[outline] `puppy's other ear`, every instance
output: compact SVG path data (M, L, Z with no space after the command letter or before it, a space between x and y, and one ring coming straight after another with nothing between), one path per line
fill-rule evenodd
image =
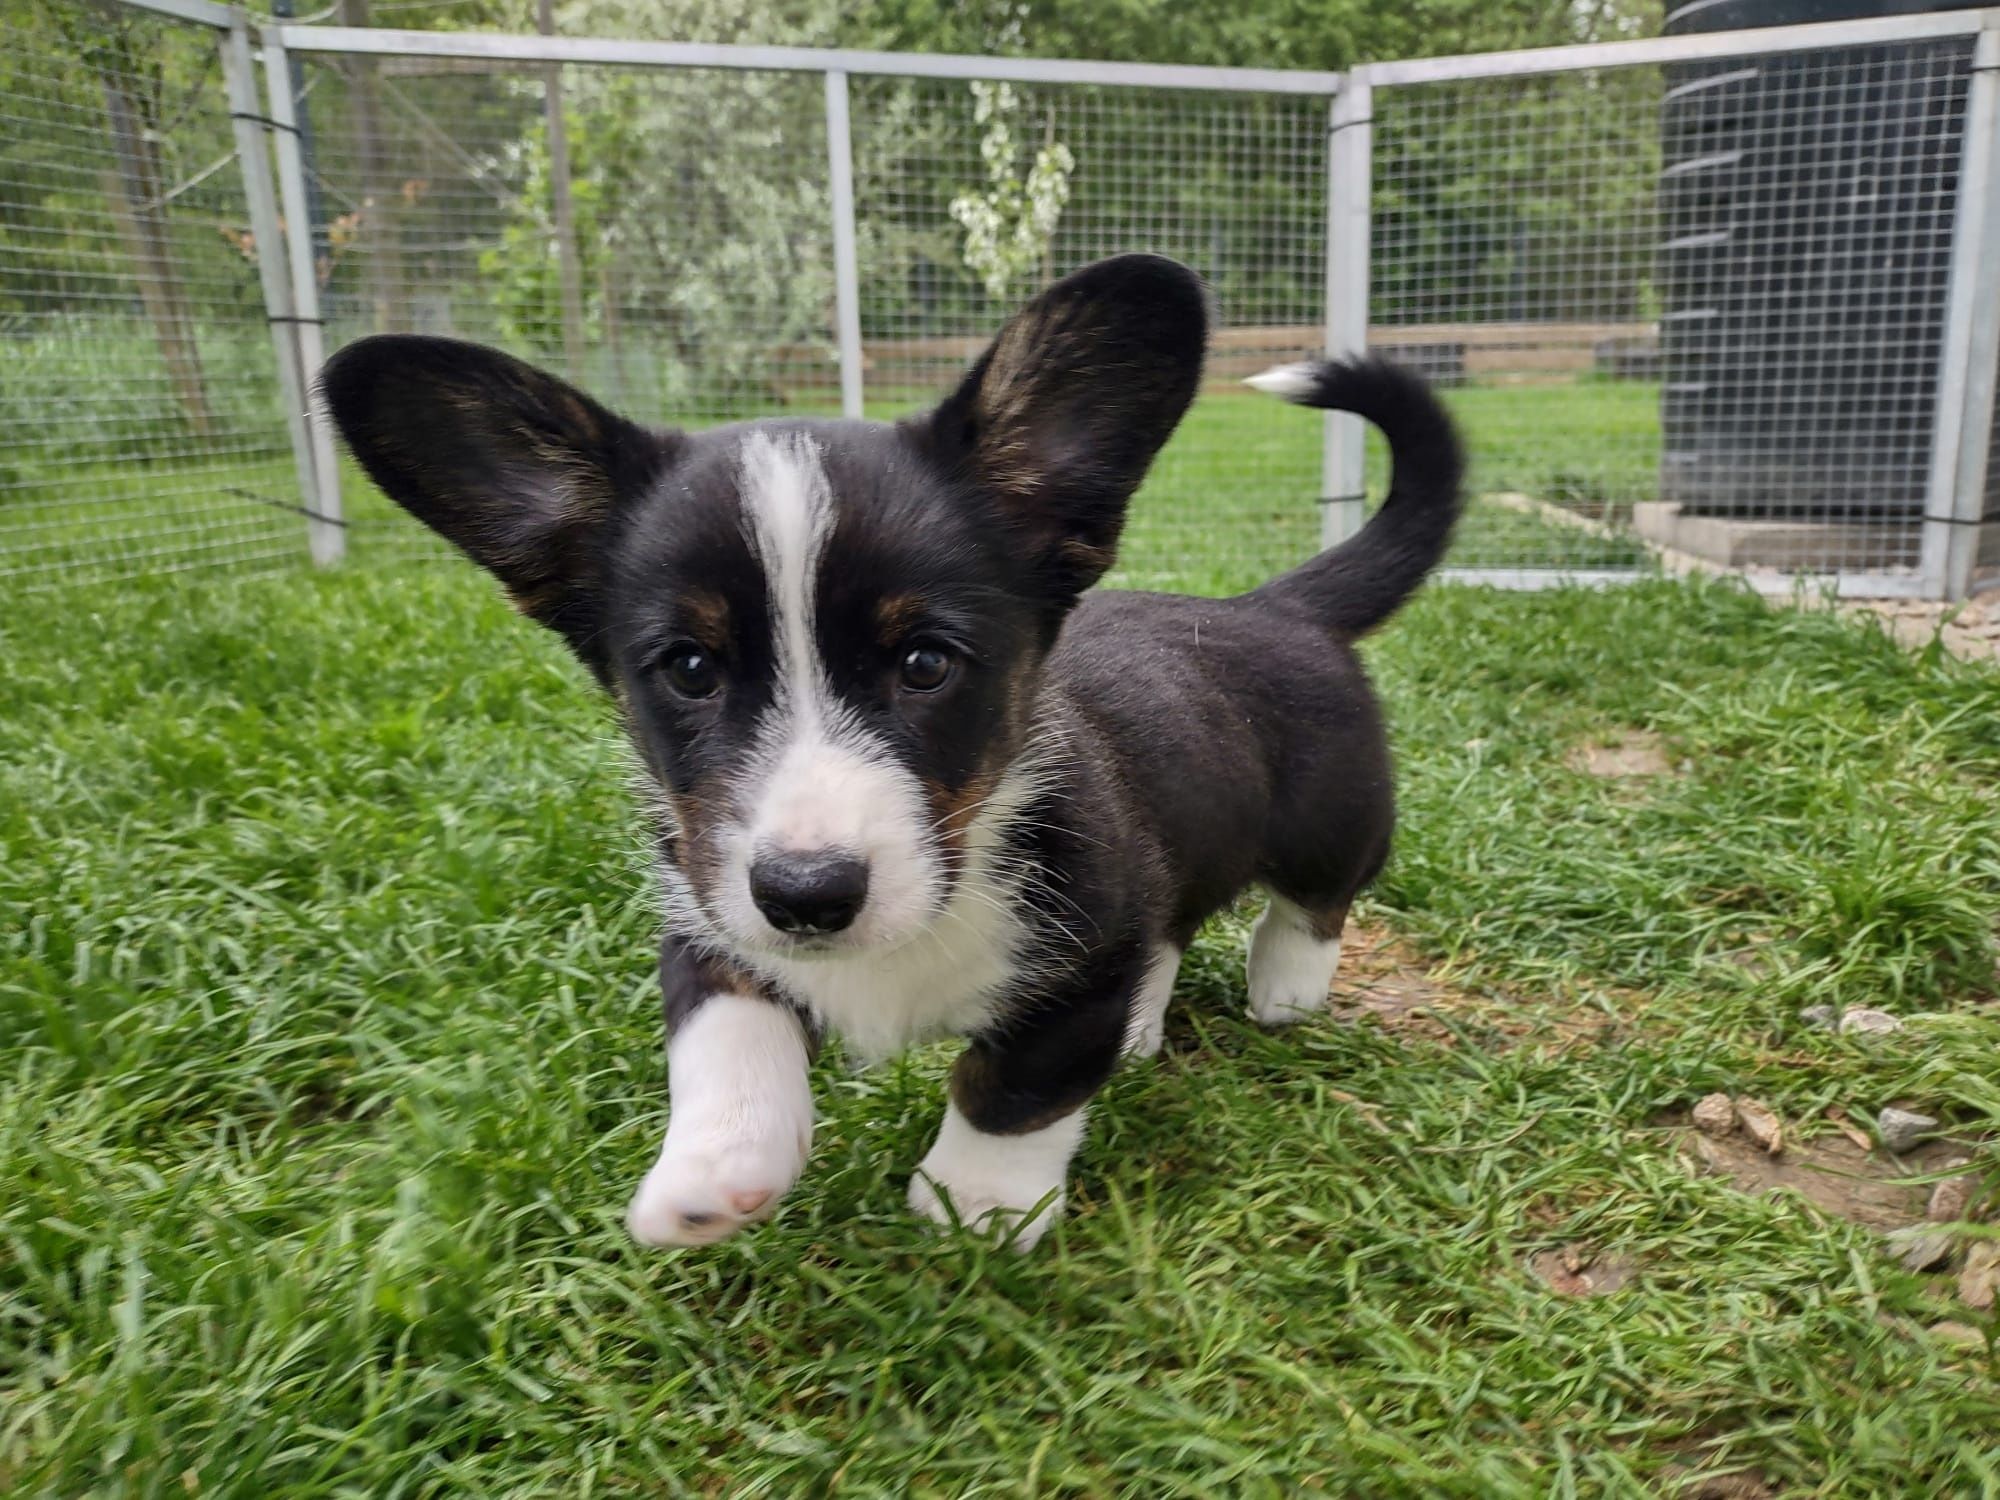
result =
M948 400L920 423L936 456L996 496L1027 544L1049 592L1071 600L1112 566L1126 505L1197 391L1206 339L1207 315L1202 284L1192 270L1164 257L1134 254L1097 262L1056 282L1012 318Z
M522 611L563 635L579 656L602 676L607 666L599 637L602 587L599 549L609 520L671 461L680 440L629 423L558 379L495 350L450 339L379 335L346 346L329 361L321 377L322 390L344 440L369 476L392 499L498 577Z

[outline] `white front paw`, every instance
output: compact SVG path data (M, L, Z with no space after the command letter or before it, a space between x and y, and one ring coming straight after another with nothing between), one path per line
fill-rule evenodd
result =
M1039 1193L1031 1191L1037 1184L1002 1183L958 1184L938 1182L928 1166L920 1166L909 1187L909 1204L914 1211L942 1225L959 1224L1003 1240L1021 1251L1035 1247L1064 1207L1065 1197L1061 1181L1045 1185Z
M1042 1129L1015 1135L993 1135L978 1131L952 1105L936 1143L919 1166L909 1185L909 1204L914 1211L942 1225L956 1223L1003 1239L1020 1251L1033 1248L1052 1225L1064 1207L1067 1166L1081 1138L1085 1111L1079 1110Z
M794 1014L762 999L720 994L708 998L680 1027L669 1046L671 1113L665 1143L627 1208L626 1224L635 1240L649 1246L694 1246L710 1244L771 1213L801 1173L809 1151L813 1119L804 1035Z
M747 1224L769 1216L798 1177L809 1149L809 1134L796 1134L787 1139L701 1139L698 1132L687 1133L696 1138L682 1146L671 1127L666 1145L634 1195L626 1215L627 1228L637 1242L654 1247L707 1245L721 1240Z
M1158 1054L1163 1045L1165 1021L1183 950L1173 944L1163 942L1154 946L1145 976L1133 996L1122 1053L1127 1057L1150 1058Z

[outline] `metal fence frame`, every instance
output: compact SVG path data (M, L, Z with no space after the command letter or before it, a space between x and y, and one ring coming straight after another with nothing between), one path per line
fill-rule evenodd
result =
M1978 557L1987 482L1995 409L1996 368L2000 368L2000 300L1991 288L1992 268L2000 265L2000 9L1986 8L1679 37L1360 65L1348 73L1348 88L1368 98L1352 112L1358 120L1371 117L1373 91L1397 86L1572 72L1596 68L1728 59L1881 43L1976 37L1964 126L1943 348L1921 540L1922 554L1916 576L1839 574L1829 579L1839 596L1956 599L2000 583L2000 575L1977 576ZM1531 588L1558 582L1615 583L1629 576L1619 573L1533 577L1528 570L1453 570L1465 580ZM1351 213L1365 224L1369 218L1367 178L1351 171L1345 191L1361 197ZM1747 582L1768 592L1790 592L1797 579L1749 575ZM1336 349L1334 294L1329 286L1329 350ZM1369 147L1364 131L1354 153L1365 165ZM1366 267L1359 273L1365 325Z
M311 559L322 567L344 559L345 539L332 427L315 405L314 382L325 359L310 236L285 234L283 225L308 223L292 91L273 80L267 96L257 77L256 48L261 47L269 67L283 68L283 46L263 35L243 10L205 0L117 0L123 6L210 29L216 33L245 206L255 240L259 283L270 328ZM268 138L277 141L278 180L274 187Z
M1361 351L1368 340L1374 107L1383 91L1413 85L1511 78L1949 38L1976 38L1964 125L1944 331L1918 566L1912 575L1817 575L1841 595L1956 597L2000 583L2000 574L1980 576L1978 555L1985 510L2000 352L2000 297L1993 294L1991 267L2000 266L2000 8L1789 26L1738 32L1369 64L1338 73L377 29L250 21L241 10L201 0L117 0L123 5L211 28L218 34L267 316L271 322L312 556L322 566L340 560L344 544L339 472L329 425L311 393L325 353L311 236L279 229L311 223L292 76L295 53L817 73L824 79L841 403L847 415L860 415L864 380L848 86L854 75L1322 96L1329 104L1325 349L1330 355ZM1362 517L1363 428L1357 417L1327 415L1322 450L1321 543L1329 546L1357 529ZM1516 588L1624 582L1642 573L1585 569L1448 569L1448 576ZM1758 588L1791 590L1797 576L1751 578ZM261 110L252 47L262 50L264 81Z

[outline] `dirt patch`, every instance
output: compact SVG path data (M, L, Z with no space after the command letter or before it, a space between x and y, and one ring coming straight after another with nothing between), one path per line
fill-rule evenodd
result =
M1963 1154L1963 1146L1934 1141L1893 1160L1836 1133L1787 1143L1781 1155L1772 1155L1743 1133L1717 1137L1690 1130L1682 1133L1679 1149L1691 1160L1745 1192L1760 1195L1783 1189L1795 1191L1822 1210L1867 1227L1884 1231L1923 1221L1932 1189L1928 1184L1908 1185L1892 1179L1937 1173Z
M1909 600L1844 601L1840 607L1847 614L1871 614L1881 619L1890 636L1911 650L1927 649L1935 638L1954 657L2000 663L2000 590L1985 592L1962 604Z
M1450 1041L1455 1033L1445 1018L1475 1025L1509 1044L1527 1041L1564 1048L1581 1043L1601 1042L1619 1027L1617 1019L1603 1010L1550 997L1514 996L1469 991L1437 976L1435 968L1408 944L1383 928L1350 922L1344 935L1340 968L1331 986L1330 1016L1351 1023L1370 1017L1389 1029L1435 1041ZM1619 995L1639 1006L1638 997Z
M1383 929L1350 922L1343 937L1340 969L1333 983L1331 1015L1349 1023L1371 1015L1387 1026L1443 1039L1451 1032L1437 1017L1442 1012L1466 1013L1490 1004L1432 978L1427 964L1405 943Z
M1572 768L1601 779L1624 780L1647 778L1671 773L1676 768L1662 738L1652 731L1634 730L1599 741L1577 746L1567 759Z
M1776 1493L1763 1477L1747 1471L1718 1474L1704 1474L1675 1465L1662 1475L1665 1486L1663 1493L1677 1500L1767 1500Z
M1552 1290L1564 1296L1588 1296L1607 1295L1623 1289L1631 1280L1635 1269L1631 1261L1615 1256L1603 1256L1588 1246L1571 1245L1542 1251L1529 1257L1528 1266L1531 1272Z

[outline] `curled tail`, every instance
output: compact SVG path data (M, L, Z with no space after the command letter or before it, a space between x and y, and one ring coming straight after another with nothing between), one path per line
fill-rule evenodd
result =
M1388 441L1392 461L1391 487L1382 506L1359 533L1256 591L1262 596L1304 604L1329 627L1355 636L1378 626L1399 607L1443 556L1461 507L1462 451L1450 416L1423 378L1380 358L1363 358L1339 361L1313 361L1275 368L1248 380L1252 386L1304 406L1355 413L1380 429Z

